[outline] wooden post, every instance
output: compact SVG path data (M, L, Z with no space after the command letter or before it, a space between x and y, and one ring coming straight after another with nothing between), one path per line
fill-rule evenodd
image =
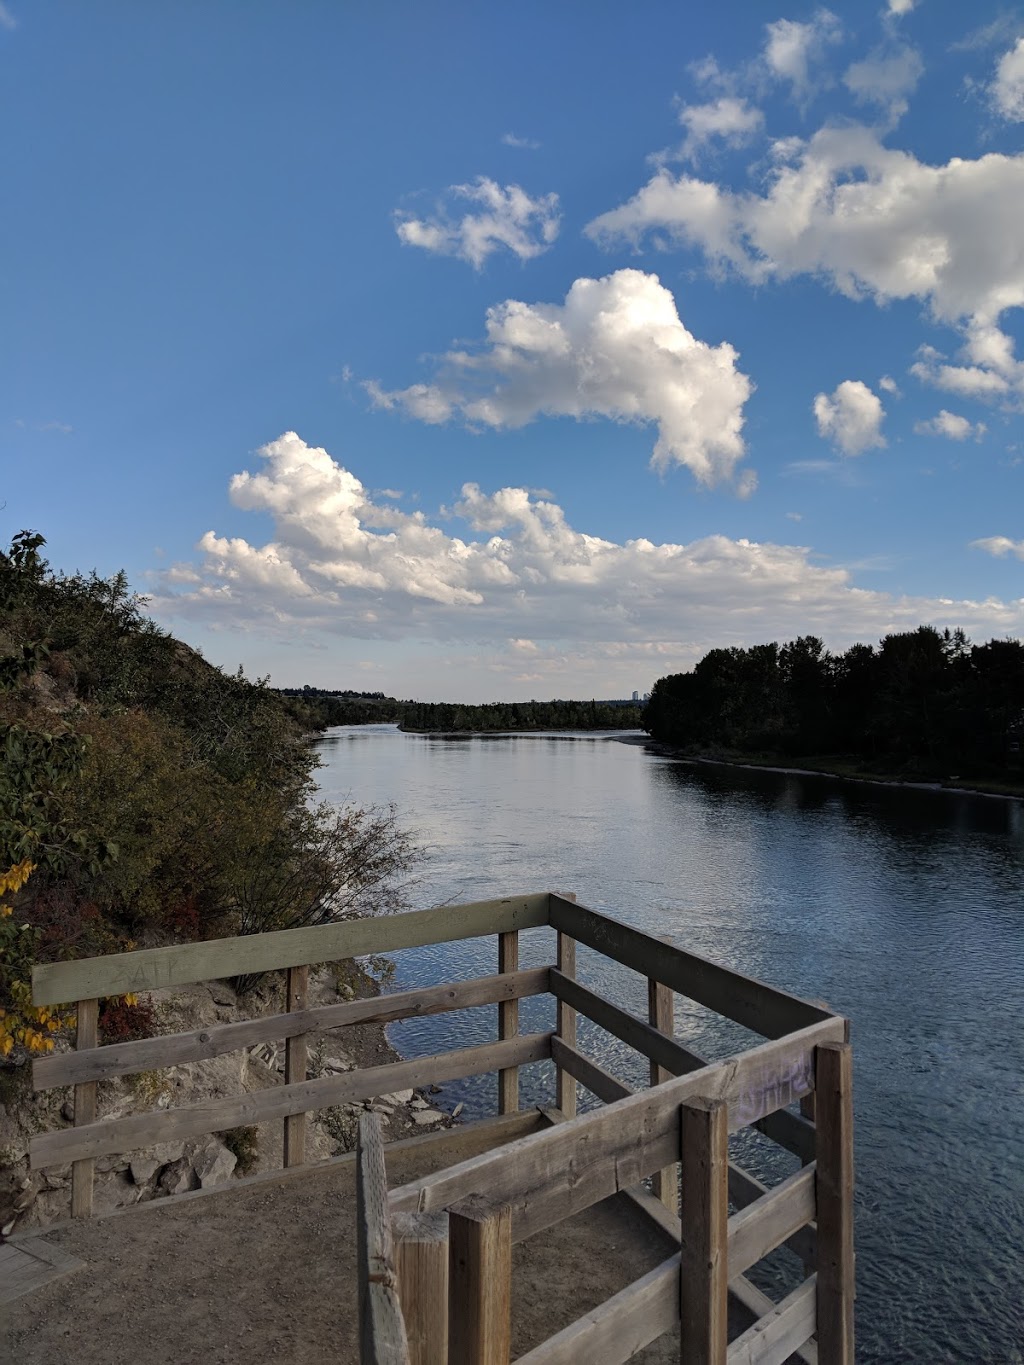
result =
M283 1163L285 1167L301 1165L305 1160L306 1132L306 1113L288 1116L284 1122ZM287 1085L307 1080L307 1039L305 1034L287 1038L285 1080ZM308 965L288 968L284 1013L306 1009L308 1002Z
M449 1276L448 1215L444 1213L398 1213L392 1219L399 1295L407 1334L411 1365L448 1365L448 1312Z
M94 1159L84 1159L72 1163L72 1218L88 1218L92 1214ZM85 999L77 1002L76 1049L81 1050L98 1046L98 999ZM78 1127L94 1122L96 1114L97 1081L79 1083L74 1086L74 1126Z
M575 1078L562 1068L556 1068L556 1107L570 1119L577 1114L577 1086ZM556 1012L556 1034L566 1045L575 1048L577 1039L577 1015L575 1009L558 1000ZM576 940L559 931L557 935L556 966L563 974L574 979L576 975ZM575 902L577 894L569 892L560 892L564 899Z
M852 1057L850 1043L821 1044L815 1049L817 1149L816 1185L818 1270L817 1275L817 1340L821 1365L854 1365L854 1329L855 1263L854 1259Z
M728 1286L728 1145L728 1110L725 1100L692 1101L681 1106L681 1149L682 1189L680 1301L681 1316L680 1359L683 1365L726 1365L728 1344L727 1292Z
M450 1261L449 1265L449 1365L509 1365L511 1346L511 1210L508 1205L497 1205L479 1196L472 1196L449 1208Z
M501 1115L519 1111L518 1066L499 1071L498 1082L498 1111ZM512 972L519 970L519 937L517 931L498 933L498 973ZM517 999L498 1002L499 1040L503 1041L516 1036L519 1031L519 1003Z
M648 1003L649 1021L652 1026L671 1037L674 1033L674 994L670 988L652 978L648 978ZM671 1212L676 1213L678 1209L678 1166L672 1165L654 1173L652 1180L653 1193ZM650 1066L650 1080L652 1087L670 1079L674 1073L652 1062Z
M359 1119L357 1138L356 1205L357 1271L360 1359L361 1365L409 1365L408 1345L397 1287L392 1226L388 1203L387 1180L380 1121L375 1113L363 1113Z

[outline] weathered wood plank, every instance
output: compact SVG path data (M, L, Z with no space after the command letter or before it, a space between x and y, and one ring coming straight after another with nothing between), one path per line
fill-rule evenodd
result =
M391 916L344 921L339 923L130 952L82 960L37 965L32 971L33 1003L39 1005L135 992L373 954L386 954L406 948L465 939L547 924L549 893L545 893L440 907Z
M677 1255L660 1266L661 1282L657 1291L650 1285L644 1291L650 1316L651 1340L679 1324L679 1259ZM679 1243L681 1235L681 1224L678 1214L671 1211L642 1186L623 1191L623 1196L634 1205L669 1237ZM743 1275L731 1276L729 1284L729 1300L750 1319L756 1320L772 1312L777 1305ZM794 1351L794 1357L806 1365L818 1365L817 1347L812 1341ZM568 1121L559 1111L542 1107L539 1111L552 1125ZM630 1312L628 1304L622 1303L622 1312ZM588 1365L597 1365L587 1357ZM730 1174L740 1168L730 1167Z
M449 1233L449 1219L446 1213L427 1214L399 1214L392 1220L398 1287L409 1347L410 1365L448 1365Z
M654 1062L667 1074L680 1075L705 1067L707 1063L703 1058L649 1024L614 1004L553 968L550 973L550 989L557 999L564 1000L576 1010Z
M590 1059L564 1043L562 1039L556 1036L552 1040L552 1061L605 1103L613 1103L635 1093L633 1088L619 1080Z
M772 1192L771 1189L743 1168L731 1163L729 1170L729 1200L739 1211ZM783 1244L806 1264L816 1264L816 1228L814 1222L810 1221L784 1240Z
M309 1032L430 1015L548 992L548 967L543 967L501 975L447 983L366 999L209 1027L180 1034L151 1038L36 1059L33 1064L33 1084L37 1090L206 1060L232 1051Z
M94 1170L93 1159L75 1161L72 1168L71 1214L73 1218L88 1218L92 1211ZM98 1040L98 999L82 999L78 1001L76 1019L76 1049L91 1049L96 1047ZM76 1129L90 1125L95 1121L97 1092L96 1082L76 1083L74 1090L74 1124Z
M679 1254L675 1255L518 1359L515 1365L579 1365L582 1360L589 1365L620 1365L679 1324Z
M816 1109L818 1140L816 1195L817 1203L817 1337L822 1360L829 1365L854 1365L854 1314L855 1284L853 1195L854 1191L852 1077L852 1055L849 1043L834 1043L816 1048Z
M683 1365L726 1365L728 1338L728 1196L727 1192L728 1136L727 1103L721 1099L706 1101L690 1101L682 1104L680 1146L682 1192L680 1274L680 1360Z
M623 964L660 981L676 991L767 1037L777 1038L833 1016L830 1011L648 935L551 892L550 901L550 922L554 927Z
M785 1110L780 1110L764 1117L753 1125L772 1140L796 1155L806 1164L815 1159L816 1151L816 1127L804 1117Z
M524 1138L512 1149L479 1157L392 1192L392 1210L439 1210L480 1189L513 1207L513 1237L519 1241L623 1189L638 1185L651 1173L678 1158L680 1136L679 1105L691 1099L723 1098L729 1102L729 1128L736 1132L769 1111L793 1102L813 1087L814 1045L843 1036L844 1020L830 1017L783 1040L776 1040L575 1119L559 1127Z
M450 1365L509 1365L511 1346L511 1212L508 1206L477 1196L471 1196L449 1208L449 1359Z
M573 1075L559 1068L556 1072L556 1105L567 1117L574 1117L577 1112L577 1099L576 1084ZM575 1048L577 1035L577 1019L575 1010L563 1000L558 1000L556 1006L556 1034L569 1048ZM574 939L560 932L557 935L557 948L556 963L557 969L566 979L574 979L576 974L576 944ZM575 902L575 894L564 898Z
M498 1114L514 1113L519 1107L518 1068L506 1068L498 1073ZM498 934L498 974L515 973L519 967L519 937L516 931ZM499 1002L498 1008L499 1040L506 1040L517 1035L519 1031L519 1010L517 998L507 998Z
M488 1072L507 1065L522 1065L550 1057L550 1033L523 1036L504 1043L489 1043L442 1054L329 1076L292 1085L274 1086L259 1092L210 1100L181 1108L97 1122L88 1127L41 1134L30 1140L30 1161L34 1170L66 1161L137 1149L153 1142L169 1141L266 1121L343 1102L362 1100L401 1089Z
M674 995L670 988L649 977L648 982L648 1022L653 1028L669 1037L674 1038ZM679 1192L679 1174L677 1165L672 1165L654 1173L652 1180L652 1192L672 1211L678 1210ZM671 1078L675 1073L652 1060L650 1064L650 1081L653 1086Z
M302 1164L305 1160L306 1134L306 1113L290 1115L284 1119L283 1166L290 1167ZM290 1085L304 1081L307 1075L307 1036L302 1034L289 1037L286 1044L285 1083ZM309 967L305 965L288 968L285 1001L285 1013L304 1011L308 1005L308 987Z
M8 1241L0 1244L0 1309L18 1297L42 1287L53 1280L83 1267L86 1263L77 1257L45 1243L37 1237L22 1237L16 1243Z
M387 1199L387 1183L380 1121L376 1114L367 1113L360 1116L357 1140L357 1266L359 1309L360 1357L362 1365L409 1365L409 1351L397 1289L391 1221Z
M815 1215L815 1165L811 1164L770 1190L729 1219L728 1230L728 1255L730 1276L743 1273L779 1245L783 1244L797 1231L813 1220Z
M729 1349L727 1359L728 1365L782 1365L791 1355L807 1345L814 1331L815 1319L815 1280L812 1276L733 1342ZM822 1360L827 1361L828 1357L823 1355Z

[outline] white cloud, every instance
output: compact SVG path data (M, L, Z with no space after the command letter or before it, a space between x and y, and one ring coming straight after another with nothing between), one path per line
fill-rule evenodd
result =
M644 538L618 543L574 530L558 505L513 487L486 494L477 484L466 484L452 514L463 522L459 536L440 529L420 513L409 515L375 505L359 480L324 452L288 432L261 450L262 469L233 478L230 497L237 507L273 518L273 539L263 546L209 532L200 540L201 560L160 573L150 608L164 620L180 619L296 645L330 641L336 653L349 641L416 642L416 649L474 650L477 677L530 678L563 696L616 668L642 667L649 678L688 665L714 646L815 633L837 646L929 621L996 633L1024 631L1024 603L896 597L855 587L847 569L821 566L806 547L707 536L687 544L656 544Z
M501 186L487 177L479 177L474 183L451 186L447 193L452 206L442 205L432 217L420 218L400 212L396 214L396 231L403 244L420 247L437 254L458 257L480 269L488 257L504 246L521 260L531 259L548 250L557 237L560 223L558 194L552 193L533 198L517 185ZM454 211L456 201L465 201L474 207L459 217Z
M648 232L703 250L716 269L733 271L756 284L806 274L819 276L848 298L873 298L878 304L912 298L928 303L934 319L964 328L969 363L964 374L949 366L935 372L925 363L919 375L956 391L997 398L1024 393L1024 368L1012 356L1012 344L996 325L1003 311L1024 306L1024 154L989 154L975 160L954 157L945 165L931 166L909 153L884 147L871 129L855 126L822 128L808 140L791 139L775 144L776 161L765 193L736 192L715 183L661 169L631 200L592 221L585 231L601 243L638 240Z
M912 11L916 4L916 0L888 0L888 14L897 17L904 15Z
M725 96L706 104L681 106L678 119L687 132L680 154L684 158L693 158L711 139L720 138L729 146L740 146L762 129L765 118L761 110L748 104L746 100L730 96Z
M9 31L15 30L18 26L18 21L12 13L7 5L0 0L0 27Z
M898 120L906 111L908 106L907 97L914 91L923 72L923 63L916 50L907 45L891 51L877 49L869 57L850 66L843 77L843 82L860 103L875 103L884 109L892 121Z
M883 375L878 382L879 388L895 397L902 396L898 385L894 379L888 375Z
M389 391L372 381L365 386L378 407L402 410L426 422L443 422L456 415L467 423L496 429L522 427L541 415L598 418L658 427L651 463L661 470L675 463L689 468L702 485L737 479L740 493L751 491L751 474L736 469L746 450L742 436L743 408L753 389L750 380L737 369L738 353L726 341L714 346L694 338L680 319L672 293L653 275L626 269L600 279L577 279L562 304L530 304L511 299L488 310L486 346L478 352L452 351L443 358L447 373L433 384Z
M1011 121L1024 121L1024 37L1018 39L1014 47L1003 55L997 63L995 77L990 88L990 94L994 108L1004 118Z
M1004 536L995 536L975 540L970 543L971 548L978 548L996 557L1002 558L1010 554L1021 560L1024 560L1024 540L1016 541Z
M501 140L502 144L511 147L519 149L538 150L542 144L538 141L530 138L518 136L511 132L507 132L502 135Z
M997 326L981 322L971 322L965 329L965 343L960 352L961 364L949 364L942 353L929 346L918 348L918 359L911 367L911 373L921 381L960 396L983 401L997 401L1011 407L1019 405L1024 395L1024 364L1015 357L1013 340Z
M988 429L984 423L973 423L961 415L953 413L942 408L934 418L916 422L913 429L916 434L935 436L957 441L963 441L971 437L980 441Z
M827 78L821 70L827 47L841 40L842 27L837 17L826 9L818 9L809 23L782 19L766 25L767 36L762 57L770 74L777 79L789 83L793 99L804 104L820 83L827 83Z
M830 441L847 456L856 456L871 448L884 447L886 443L880 429L885 416L883 405L877 395L864 383L858 380L846 380L839 384L831 396L819 392L814 400L813 407L819 434Z

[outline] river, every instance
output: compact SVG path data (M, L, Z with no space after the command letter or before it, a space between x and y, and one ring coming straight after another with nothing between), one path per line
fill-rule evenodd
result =
M855 1074L859 1360L868 1365L1013 1365L1024 1354L1024 803L842 782L831 779L682 764L603 735L420 736L382 727L337 727L320 740L322 794L333 802L392 803L427 851L412 902L416 907L548 889L574 891L585 904L804 997L820 998L852 1020ZM496 971L493 939L398 953L394 986L404 987ZM392 1026L391 1039L403 1055L419 1055L495 1037L495 1009L491 1007ZM697 1007L678 1001L675 1027L682 1038L718 1057L747 1044L750 1035L714 1023ZM580 977L620 1003L643 1012L647 996L638 977L581 951ZM595 1028L581 1029L581 1046L624 1079L645 1083L637 1056ZM445 1086L444 1103L464 1102L466 1117L494 1111L494 1079ZM522 1072L523 1101L550 1100L550 1063ZM523 934L523 966L551 961L551 932ZM552 1007L542 1000L523 1002L523 1029L551 1027ZM741 1155L757 1170L770 1158L750 1139Z

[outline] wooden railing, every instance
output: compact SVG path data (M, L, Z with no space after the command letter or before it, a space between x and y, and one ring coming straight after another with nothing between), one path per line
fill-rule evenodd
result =
M371 1365L506 1365L510 1358L511 1246L622 1192L679 1243L679 1251L660 1266L520 1359L531 1365L617 1365L667 1331L680 1330L681 1361L696 1365L769 1365L795 1356L807 1365L853 1365L852 1109L847 1021L827 1010L637 931L555 893L543 893L371 920L152 950L37 968L32 979L35 1004L78 1004L78 1050L34 1062L36 1087L74 1085L74 1128L34 1137L29 1150L34 1168L72 1161L72 1212L90 1213L94 1161L97 1156L277 1118L285 1125L285 1164L305 1160L304 1115L322 1107L481 1073L498 1072L497 1108L506 1115L519 1107L518 1067L551 1057L557 1075L547 1128L387 1194L383 1150L374 1115L359 1120L361 1360ZM97 1047L97 1002L106 996L274 969L289 971L284 1013L163 1037ZM312 1079L306 1076L305 1039L310 1032L489 1004L498 1003L498 1040L427 1057ZM96 1086L106 1078L196 1061L283 1037L288 1043L285 1082L262 1091L116 1119L96 1119ZM310 964L494 934L497 974L312 1009L306 1002L306 973ZM674 995L681 994L768 1040L713 1064L674 1037ZM575 979L578 942L641 974L648 986L646 1019L620 1008ZM576 1027L581 1014L647 1058L651 1088L636 1092L580 1050ZM771 1189L728 1158L728 1136L752 1126L800 1158L801 1168ZM788 1247L805 1267L802 1282L779 1304L757 1289L746 1273L779 1245ZM556 1001L555 1031L519 1035L518 1000L549 991ZM557 932L551 965L520 970L518 932L548 925ZM730 1300L754 1322L729 1343L727 1305ZM604 1104L577 1117L578 1084Z

